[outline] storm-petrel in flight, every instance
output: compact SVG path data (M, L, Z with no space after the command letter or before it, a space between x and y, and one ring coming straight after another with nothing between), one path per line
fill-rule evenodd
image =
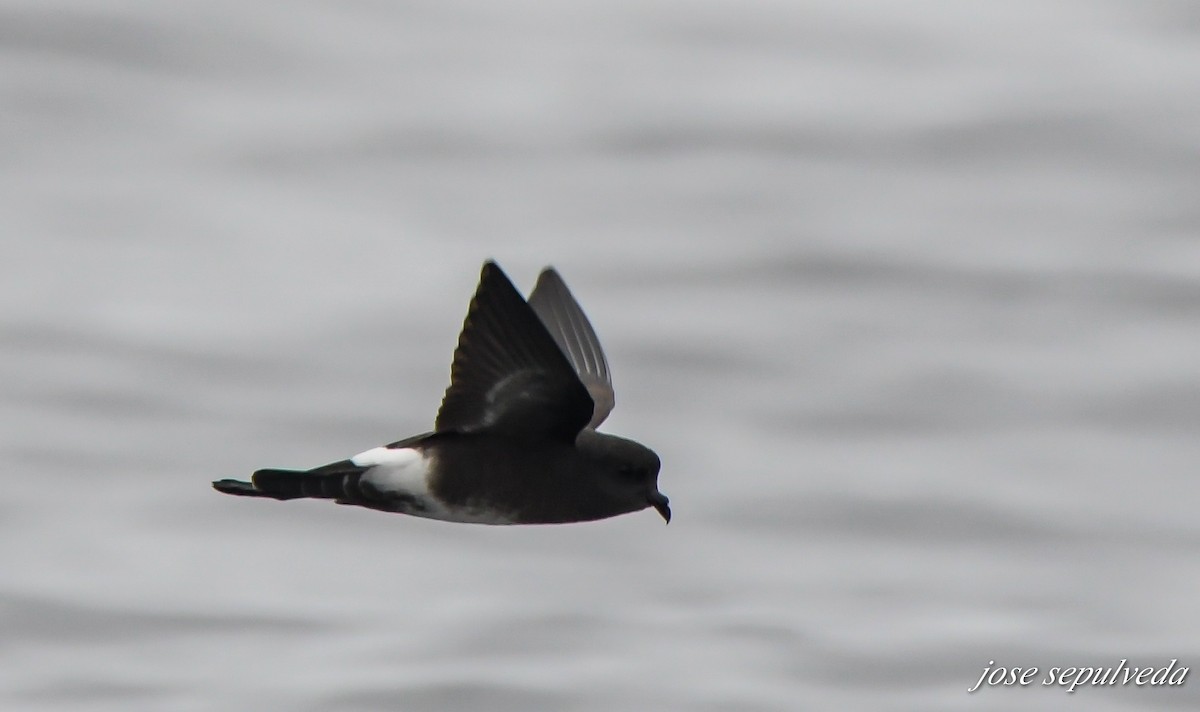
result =
M637 442L595 431L615 405L607 362L591 324L554 268L544 269L527 303L497 264L488 260L484 266L453 357L451 379L432 431L363 452L348 459L308 470L261 469L248 482L226 479L213 482L214 489L228 494L278 499L319 498L363 507L449 521L494 524L529 524L592 521L653 507L669 523L671 516L668 500L656 487L660 461L655 453Z

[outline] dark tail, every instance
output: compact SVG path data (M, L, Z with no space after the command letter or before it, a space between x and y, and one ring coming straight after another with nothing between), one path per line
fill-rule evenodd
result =
M306 471L299 470L267 469L258 470L252 476L252 482L225 479L212 482L214 489L223 493L241 496L266 497L281 500L304 498L314 498L344 500L358 500L362 495L359 484L362 474L367 468L357 466L347 460Z

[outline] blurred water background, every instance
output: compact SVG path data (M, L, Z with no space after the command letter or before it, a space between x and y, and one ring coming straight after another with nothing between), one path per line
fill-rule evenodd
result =
M575 710L1184 710L1200 705L1200 681L1169 689L968 689L991 659L998 665L1200 665L1198 466L1200 454L1200 6L1187 0L1042 2L420 2L392 0L174 3L4 0L0 8L0 700L3 710ZM618 406L605 428L657 448L677 518L666 529L653 511L581 526L508 528L453 525L311 502L275 503L218 496L208 482L265 466L312 467L430 427L448 377L450 355L482 261L494 256L525 290L545 263L558 266L597 326L614 369Z

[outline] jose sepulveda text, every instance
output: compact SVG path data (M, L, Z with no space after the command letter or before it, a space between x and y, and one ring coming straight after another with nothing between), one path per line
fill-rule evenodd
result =
M1160 667L1140 667L1128 665L1128 659L1121 659L1117 665L1108 667L1049 667L1043 674L1038 667L1011 667L995 666L995 661L990 661L974 685L967 691L972 694L984 686L995 687L1028 686L1040 681L1041 686L1060 686L1071 694L1080 686L1108 687L1116 685L1153 686L1183 686L1190 671L1188 667L1178 665L1178 659L1171 659L1167 665Z

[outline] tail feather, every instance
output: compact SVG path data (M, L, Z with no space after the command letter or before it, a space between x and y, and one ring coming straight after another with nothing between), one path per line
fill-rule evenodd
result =
M218 481L214 481L212 485L217 491L228 494L240 496L265 497L269 496L264 493L257 490L252 483L230 479L223 479Z
M256 489L278 499L310 498L333 499L352 497L358 492L358 482L361 477L361 469L348 473L314 473L307 471L298 471L274 469L263 469L255 472L252 477L253 484Z
M226 479L213 482L213 487L223 493L242 496L267 497L282 500L305 498L336 499L358 499L362 495L359 485L362 474L367 468L356 466L347 460L311 470L262 469L254 472L250 482Z

